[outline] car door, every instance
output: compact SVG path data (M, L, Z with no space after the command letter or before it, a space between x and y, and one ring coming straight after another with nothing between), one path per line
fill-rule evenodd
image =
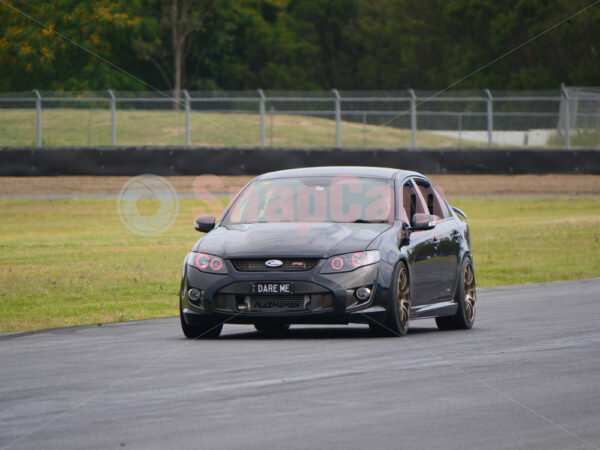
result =
M431 230L417 231L411 232L408 237L408 247L407 251L410 277L412 306L422 306L434 302L437 296L439 277L439 270L436 266L436 247L434 241L435 229ZM401 194L402 204L403 221L408 224L415 213L426 213L426 206L421 195L411 180L406 180L403 185Z
M433 186L430 182L424 179L416 179L415 182L423 197L427 205L428 212L435 217L436 223L434 240L436 267L438 271L438 285L435 296L439 302L451 300L453 295L458 273L460 252L460 234L457 228L456 220L450 212L444 199L441 195Z
M450 218L443 221L438 224L440 233L438 248L438 256L440 260L439 268L440 272L439 277L439 286L438 297L439 301L448 301L452 299L458 274L458 270L460 250L460 234L456 228L455 223L455 219Z

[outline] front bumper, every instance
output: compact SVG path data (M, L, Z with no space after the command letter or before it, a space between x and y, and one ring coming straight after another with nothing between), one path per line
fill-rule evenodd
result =
M331 274L320 274L318 266L309 271L295 272L239 272L230 270L228 275L219 275L204 273L189 265L184 272L181 294L182 314L186 322L191 324L223 321L250 324L260 321L278 320L290 323L325 324L369 323L373 320L384 321L387 313L388 284L386 274L392 273L384 262L379 262L350 272ZM295 287L294 297L304 300L305 308L301 310L254 311L251 307L252 303L251 282L274 282L293 282ZM358 300L354 294L356 288L368 285L372 290L371 297L363 301ZM199 289L202 295L198 301L190 302L187 294L191 288Z

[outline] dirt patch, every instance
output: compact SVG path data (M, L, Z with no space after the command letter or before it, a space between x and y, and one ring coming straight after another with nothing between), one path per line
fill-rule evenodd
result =
M123 186L133 177L125 176L60 176L56 177L0 177L0 195L72 195L118 195ZM178 193L190 195L194 193L193 183L197 176L171 176L166 177ZM244 186L253 176L218 176L223 187L214 189L215 192L228 192L230 186Z
M600 195L600 175L516 175L512 176L498 175L433 175L428 177L448 195ZM0 195L7 196L50 195L63 195L67 194L84 195L116 195L131 177L123 176L61 176L59 177L0 177ZM253 176L218 176L223 188L210 188L210 192L230 192L230 187L243 187ZM167 178L180 194L194 194L193 184L195 176L172 176Z

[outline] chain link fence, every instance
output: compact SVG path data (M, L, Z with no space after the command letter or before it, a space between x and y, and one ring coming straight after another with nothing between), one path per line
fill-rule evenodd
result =
M442 93L419 91L332 91L318 92L283 91L258 91L182 92L178 99L173 92L137 92L111 91L75 93L34 91L23 93L0 93L0 147L107 146L179 146L246 147L250 146L297 147L384 148L543 147L563 148L600 146L600 88L563 87L558 91L449 91Z

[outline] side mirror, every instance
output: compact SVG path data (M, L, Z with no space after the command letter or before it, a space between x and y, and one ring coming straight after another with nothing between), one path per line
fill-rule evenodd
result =
M202 232L209 232L214 228L215 224L215 217L211 215L203 215L205 216L200 216L195 219L194 223L194 227L197 231Z
M435 220L433 216L429 214L425 213L417 213L413 215L411 222L411 231L420 231L433 229L435 226Z

